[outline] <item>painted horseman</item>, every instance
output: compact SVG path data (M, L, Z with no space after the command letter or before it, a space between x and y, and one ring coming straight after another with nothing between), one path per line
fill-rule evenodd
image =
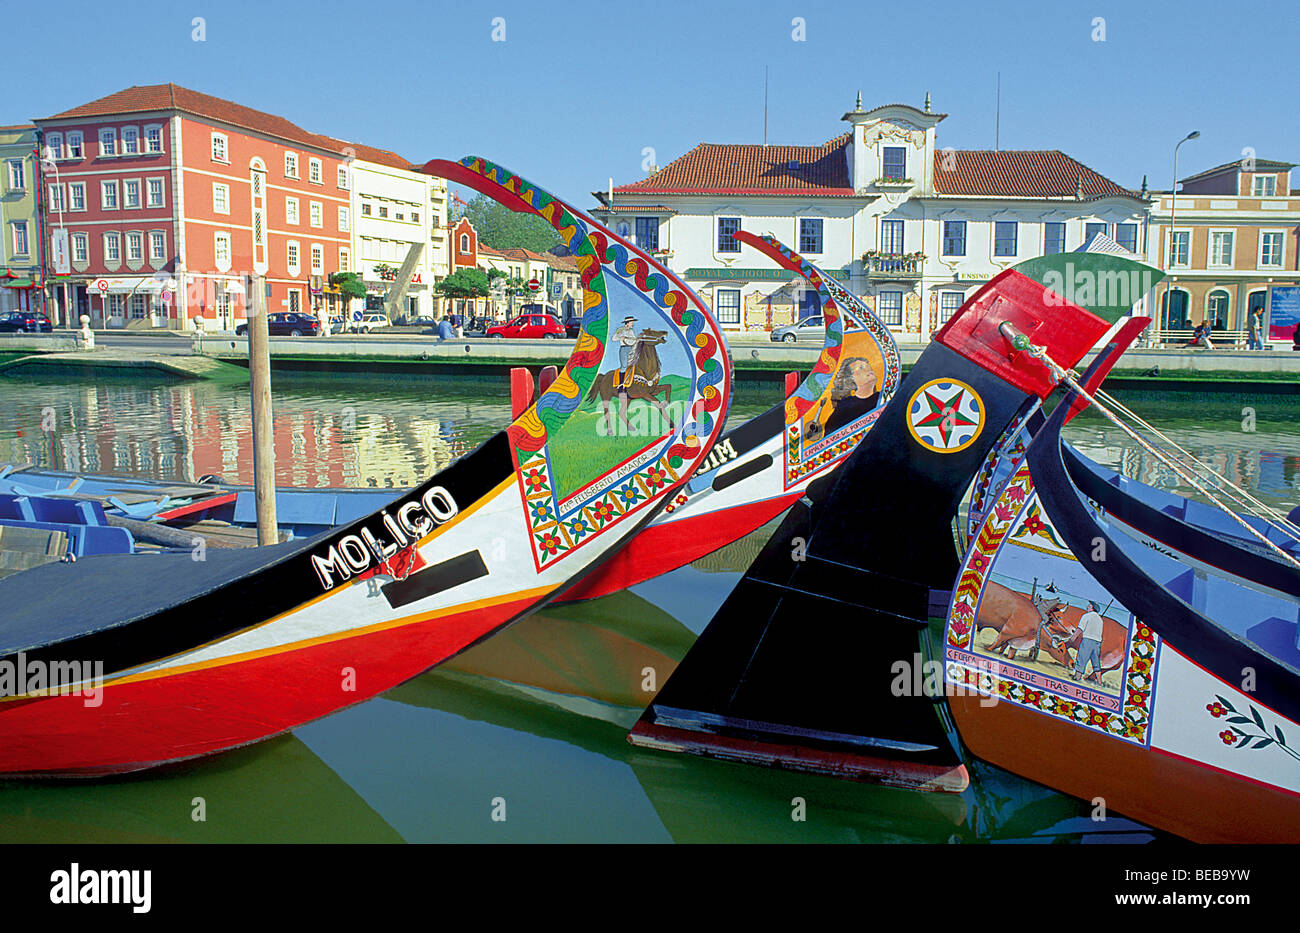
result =
M621 398L626 402L627 388L632 382L634 377L634 369L639 341L635 332L635 319L632 315L624 319L622 324L612 335L619 347L620 367L616 374L614 382L618 387Z
M662 368L656 347L666 342L667 331L643 328L640 333L636 333L636 319L629 315L610 337L617 343L619 354L619 366L598 376L587 395L588 402L600 397L607 428L612 436L615 426L610 401L617 394L619 401L618 416L624 427L632 430L627 415L629 400L642 399L650 402L664 416L669 430L673 430L672 415L658 396L663 395L671 402L671 385L660 381Z

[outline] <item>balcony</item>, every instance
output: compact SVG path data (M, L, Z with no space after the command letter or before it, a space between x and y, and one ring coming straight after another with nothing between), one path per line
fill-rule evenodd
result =
M917 279L921 277L921 268L925 257L918 253L901 255L869 252L862 256L864 271L869 279L894 280Z

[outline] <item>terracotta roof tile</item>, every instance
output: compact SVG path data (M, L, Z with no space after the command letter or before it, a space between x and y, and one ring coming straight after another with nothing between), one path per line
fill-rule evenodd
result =
M616 187L614 193L720 193L853 195L846 156L849 134L844 133L820 146L761 145L757 144L701 144L644 180Z
M46 118L50 120L108 116L138 112L175 110L215 120L300 144L340 153L346 145L330 137L308 132L287 119L169 83L149 86L134 86Z
M936 152L934 159L934 187L937 194L1003 197L1073 197L1082 178L1082 196L1085 200L1114 196L1137 197L1134 192L1122 187L1058 150L1022 151L965 151Z

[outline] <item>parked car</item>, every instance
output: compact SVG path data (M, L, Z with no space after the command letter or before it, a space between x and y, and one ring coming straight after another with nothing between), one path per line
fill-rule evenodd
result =
M12 311L0 315L0 332L52 332L53 328L50 320L43 313L30 311Z
M507 323L492 326L487 329L486 336L493 338L534 338L557 339L566 336L565 328L558 319L548 314L525 314L517 317Z
M581 317L574 316L569 319L565 325L566 336L572 339L576 339L580 330L582 325L582 321Z
M391 323L385 314L372 312L370 313L365 313L360 321L352 322L351 329L355 332L364 334L368 334L379 328L391 327Z
M795 342L802 340L823 343L825 336L825 325L822 315L814 315L795 324L774 328L770 335L770 339L775 342Z
M300 313L288 312L269 313L267 319L269 336L315 336L319 334L321 325L319 319L313 316ZM240 336L247 335L248 326L246 322L236 326L235 333Z

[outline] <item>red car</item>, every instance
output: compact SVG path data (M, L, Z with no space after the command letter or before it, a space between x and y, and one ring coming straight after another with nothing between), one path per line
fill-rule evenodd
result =
M492 326L487 329L486 336L494 338L535 338L558 339L566 336L564 325L556 318L548 314L527 314L519 316L507 323Z

